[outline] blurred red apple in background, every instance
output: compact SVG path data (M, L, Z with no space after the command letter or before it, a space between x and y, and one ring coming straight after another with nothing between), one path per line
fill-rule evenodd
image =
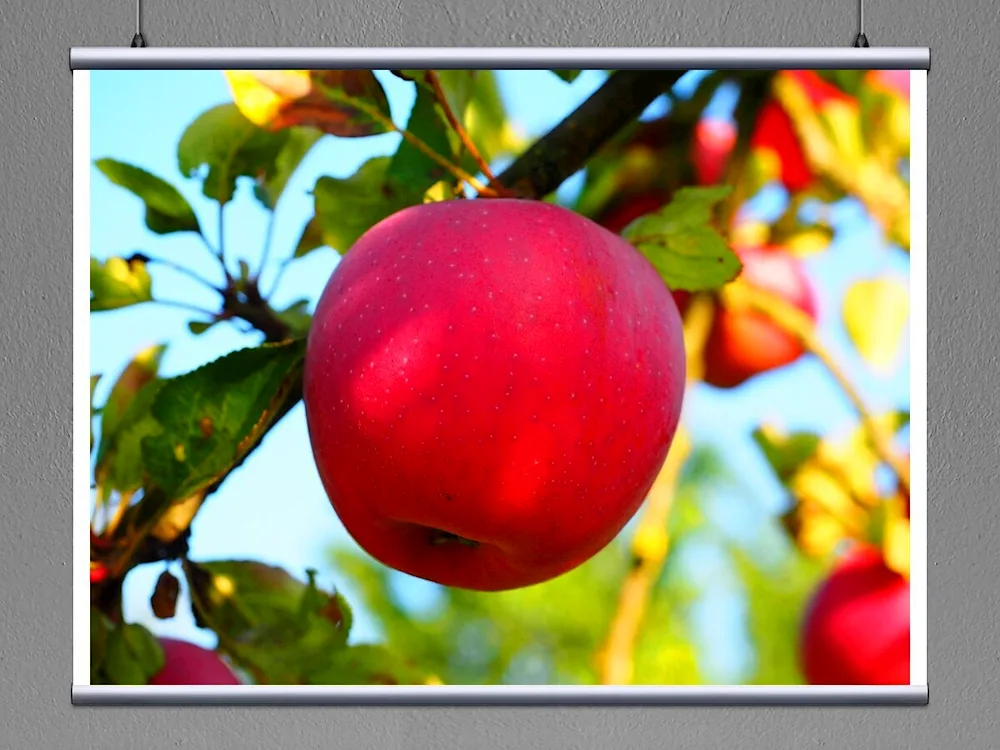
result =
M771 99L763 105L750 140L751 149L771 154L776 161L778 172L776 176L786 189L793 193L807 189L815 179L791 116L777 99ZM813 107L820 110L834 102L854 104L854 100L837 86L821 77L815 70L789 70L777 74L795 82L803 92Z
M661 467L679 421L685 381L685 358L679 313L663 281L643 256L624 240L571 210L537 201L494 199L439 202L405 209L374 226L346 253L319 300L309 336L304 378L304 398L311 445L322 482L344 526L362 548L389 567L448 586L487 591L509 589L543 582L575 568L606 546L638 509Z
M240 685L240 681L214 651L206 649L186 641L163 637L158 639L163 649L165 662L161 671L149 681L149 685Z
M670 199L669 193L662 191L651 191L625 197L612 203L601 215L598 219L598 223L608 230L619 235L631 222L642 216L662 208Z
M777 101L771 100L763 105L750 140L750 149L770 154L775 159L777 168L777 178L788 191L795 193L810 187L814 177L801 145L792 120L783 107Z
M734 124L725 120L703 118L696 125L692 147L692 159L697 183L701 185L710 185L719 183L724 177L728 159L736 143L737 134Z
M910 97L910 71L906 70L874 70L869 73L867 77L870 84L883 90L899 95L909 101Z
M800 647L801 663L807 683L817 685L885 685L908 684L910 680L910 637L909 586L905 578L888 568L877 548L861 547L848 554L819 588L810 602L804 622Z
M720 304L716 306L713 322L704 347L703 381L719 388L734 388L754 376L790 364L802 356L803 350L797 339L760 313L748 310L729 309ZM748 284L770 292L815 319L818 309L815 292L800 260L778 247L760 247L734 248L744 265L740 276L734 283ZM673 295L680 309L685 311L690 297L687 292L679 291Z

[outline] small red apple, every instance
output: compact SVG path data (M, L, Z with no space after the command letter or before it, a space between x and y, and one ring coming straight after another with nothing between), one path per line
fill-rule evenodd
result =
M879 551L869 547L860 547L848 554L819 588L810 602L804 622L800 646L800 658L807 683L819 685L892 685L910 683L910 643L909 586L905 578L887 567Z
M737 133L734 125L726 120L703 118L696 125L692 147L692 158L696 180L699 185L714 185L721 181L724 176L728 159L736 143Z
M807 188L812 184L814 176L803 149L791 118L777 100L769 100L762 107L750 139L750 149L771 153L777 159L779 172L778 179L790 192L799 192Z
M815 177L799 138L793 120L781 104L774 98L763 105L751 136L750 145L752 149L772 153L780 165L778 178L788 191L794 193L803 191L811 185ZM822 108L832 102L854 102L853 98L812 70L789 70L778 74L795 81L815 108Z
M206 649L186 641L162 637L158 639L163 649L165 662L163 668L149 681L149 685L240 685L240 681L214 651Z
M704 348L703 381L718 388L734 388L756 375L789 365L803 355L803 348L796 338L761 314L753 311L732 309L717 304L712 324ZM746 283L771 292L815 319L818 307L814 289L800 261L777 246L734 248L744 265L737 283ZM689 294L679 290L673 295L681 311L686 310Z
M638 509L661 467L678 423L686 377L681 320L666 286L651 265L626 241L572 211L535 200L452 200L407 208L374 226L344 256L320 298L309 335L304 376L304 400L311 443L320 478L343 525L361 547L388 567L449 586L487 592L538 584L577 567L608 544Z

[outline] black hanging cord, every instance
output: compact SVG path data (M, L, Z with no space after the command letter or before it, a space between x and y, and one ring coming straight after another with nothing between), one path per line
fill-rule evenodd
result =
M142 48L147 46L141 30L141 20L142 0L136 0L136 31L130 46L133 48Z
M858 0L859 12L859 18L858 33L854 41L854 47L862 47L866 48L870 46L868 39L864 31L864 0Z

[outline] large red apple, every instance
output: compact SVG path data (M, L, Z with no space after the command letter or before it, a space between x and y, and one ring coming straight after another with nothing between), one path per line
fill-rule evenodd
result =
M209 650L183 640L162 637L158 639L163 649L165 662L163 668L149 681L149 685L240 685L240 681L214 651Z
M407 208L376 225L357 241L335 270L318 303L308 341L304 379L304 400L311 443L320 478L345 528L362 548L389 567L448 586L487 591L522 587L551 579L581 564L609 543L638 509L662 465L679 420L685 380L685 363L680 316L664 283L647 261L624 240L572 211L537 201L493 199L448 201Z
M909 683L910 647L909 588L906 578L888 568L877 548L862 547L855 550L843 559L816 592L807 610L800 647L800 657L807 683L821 685L849 685L862 684L885 685Z
M804 354L803 348L796 338L761 313L744 309L732 309L718 304L703 351L703 381L718 388L734 388L755 376L791 364ZM748 284L770 292L814 319L817 315L818 305L813 287L800 261L777 246L734 248L744 265L737 283ZM689 298L687 292L677 291L674 296L680 308L685 311Z

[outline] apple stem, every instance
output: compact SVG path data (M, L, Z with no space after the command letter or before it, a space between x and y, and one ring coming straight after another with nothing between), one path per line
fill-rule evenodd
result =
M633 652L640 628L646 613L652 589L661 571L669 549L667 526L681 471L690 451L690 440L685 430L678 429L664 464L648 496L644 513L633 539L633 564L622 585L616 610L605 642L598 656L601 683L606 685L629 684L633 676Z
M478 547L479 543L473 540L468 539L446 531L435 529L431 531L430 540L430 544L435 545L440 545L450 543L458 543L467 546L474 547Z
M449 123L483 174L489 182L491 188L504 192L496 183L496 177L493 173L491 167L479 151L468 132L454 112L443 89L436 71L428 70L424 76L431 87Z

